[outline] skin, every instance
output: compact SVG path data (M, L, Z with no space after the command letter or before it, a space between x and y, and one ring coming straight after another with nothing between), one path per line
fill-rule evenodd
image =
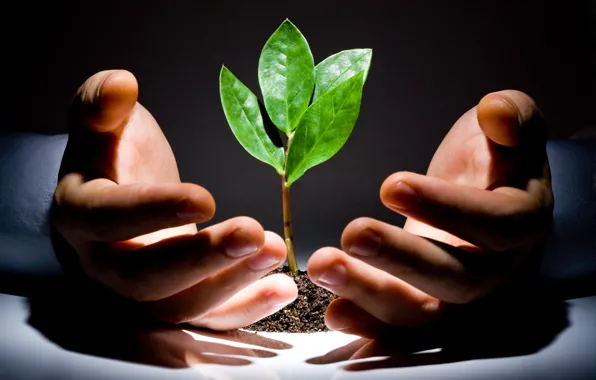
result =
M285 246L280 236L264 231L256 221L242 216L198 231L196 225L212 219L216 204L209 192L196 184L181 183L173 152L155 120L137 101L138 87L133 75L125 71L105 71L90 77L77 92L70 113L69 140L60 171L60 179L54 195L53 224L61 237L75 251L82 274L120 296L137 301L138 307L160 320L222 330L245 326L277 311L297 297L296 285L283 274L261 278L285 260ZM409 217L403 229L365 217L349 223L342 236L342 250L327 247L314 253L307 266L312 281L341 296L327 310L326 321L329 328L368 337L380 337L390 328L423 325L434 322L452 305L472 302L523 276L552 220L553 201L546 151L545 124L532 98L515 90L489 94L457 121L436 152L426 175L404 172L392 174L381 186L381 199L388 208Z
M195 224L209 221L215 213L215 201L207 190L195 184L181 183L174 155L158 124L147 110L137 102L138 86L135 77L127 71L114 70L97 73L88 79L76 93L69 115L69 140L61 166L52 214L53 225L63 240L75 250L80 269L85 276L117 295L136 301L139 309L160 320L175 323L187 322L195 326L221 330L235 329L252 323L279 310L297 297L297 287L289 277L278 274L262 278L269 272L282 264L286 257L284 240L274 233L264 231L259 223L247 217L239 217L199 230Z
M403 228L369 218L360 218L350 223L344 230L341 241L342 249L324 248L314 253L308 264L308 272L312 281L340 296L329 307L326 314L326 323L329 328L376 339L397 327L421 326L436 322L452 305L472 302L525 277L540 252L540 244L552 221L553 201L546 147L546 125L533 99L518 91L508 90L489 94L455 123L438 148L425 175L407 172L393 173L381 185L380 196L384 206L407 217Z

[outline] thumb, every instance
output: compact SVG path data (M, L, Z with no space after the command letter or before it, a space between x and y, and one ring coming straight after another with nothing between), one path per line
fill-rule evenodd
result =
M541 113L533 99L525 93L514 90L503 90L505 91L493 92L483 97L479 103L477 109L477 119L480 127L486 136L494 142L498 144L511 147L538 141L543 142L546 138L546 124Z
M112 131L121 126L130 115L137 101L138 93L138 84L133 74L124 70L109 70L99 72L88 78L76 93L69 113L70 128L84 128L92 132L107 132Z

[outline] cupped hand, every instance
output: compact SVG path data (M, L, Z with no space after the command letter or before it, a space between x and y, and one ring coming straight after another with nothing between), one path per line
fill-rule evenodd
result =
M197 326L224 330L245 326L275 312L295 299L298 290L290 278L279 274L261 278L283 263L286 254L284 242L277 234L264 231L258 222L246 217L234 218L198 231L196 224L211 220L215 211L215 201L208 191L195 184L181 183L174 155L168 142L154 118L137 100L138 86L135 77L127 71L104 71L94 75L81 86L75 96L69 115L69 139L62 162L52 210L52 221L64 248L72 248L76 253L77 268L88 278L120 296L137 301L139 309L161 320L175 323L188 322Z
M508 90L489 94L457 121L436 151L426 175L404 172L395 173L386 179L379 194L385 206L408 217L403 229L377 220L361 218L349 223L342 236L342 250L327 247L318 251L311 257L308 266L309 276L313 281L340 296L327 310L326 321L330 328L376 338L392 327L419 326L436 321L450 305L472 302L506 286L511 288L533 274L540 254L540 244L552 221L553 201L546 147L546 132L545 123L534 101L527 95L517 91Z

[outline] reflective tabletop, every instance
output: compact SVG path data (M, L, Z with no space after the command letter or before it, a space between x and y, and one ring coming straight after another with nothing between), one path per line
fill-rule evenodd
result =
M45 290L26 297L0 293L0 379L290 379L381 379L390 378L419 379L440 378L477 379L593 379L596 375L596 296L561 301L540 296L530 298L518 305L506 309L468 310L459 317L460 323L432 330L396 332L382 341L374 341L334 332L308 334L258 333L245 331L215 332L183 326L161 325L122 320L119 308L84 305L92 302L66 296L55 297L60 291L48 285Z

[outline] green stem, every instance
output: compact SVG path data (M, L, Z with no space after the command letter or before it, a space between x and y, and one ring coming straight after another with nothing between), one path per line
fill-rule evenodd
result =
M291 272L295 275L297 275L299 271L294 250L293 237L291 214L290 205L290 186L286 182L285 176L282 176L282 206L283 210L284 232L284 238L287 250L287 255L288 265Z
M297 263L294 249L293 238L293 234L291 214L290 203L290 186L287 182L286 169L286 165L290 146L293 139L293 133L288 134L288 140L285 151L284 170L281 176L282 196L282 204L284 228L284 236L287 252L288 267L295 276L299 273L299 269Z

